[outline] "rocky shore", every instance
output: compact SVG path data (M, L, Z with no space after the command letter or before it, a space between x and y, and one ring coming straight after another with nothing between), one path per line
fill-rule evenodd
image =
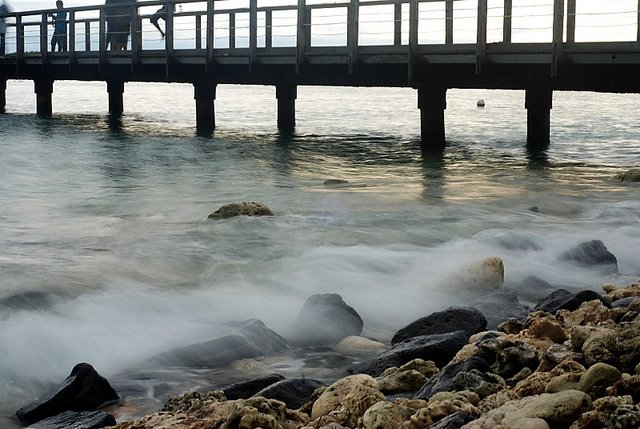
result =
M350 368L329 381L306 378L287 378L277 373L265 373L229 385L215 386L209 391L193 391L169 398L161 410L137 419L117 423L113 415L128 401L88 364L78 364L57 390L18 410L17 420L36 429L96 429L109 426L118 429L251 429L357 429L516 429L631 429L640 427L640 282L621 287L605 284L603 291L559 289L534 278L512 289L504 289L504 267L501 259L493 257L462 267L443 283L454 292L460 305L430 313L399 329L392 337L379 341L361 336L365 323L356 310L336 294L313 295L304 303L290 333L281 336L256 319L227 324L228 335L160 353L149 360L147 364L197 368L239 368L260 367L260 360L273 355L321 347L352 358ZM607 273L617 273L617 260L601 242L593 240L570 249L559 258ZM529 307L519 301L518 295L539 296Z

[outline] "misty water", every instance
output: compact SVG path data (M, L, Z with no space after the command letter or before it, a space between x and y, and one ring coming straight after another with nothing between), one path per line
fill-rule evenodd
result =
M315 293L338 293L364 318L364 334L385 341L404 324L455 303L457 298L439 282L465 264L495 255L503 259L507 289L533 275L554 285L599 291L604 283L626 284L639 278L640 186L611 180L613 175L640 165L640 127L637 121L638 95L555 92L550 147L544 155L527 154L524 91L449 90L447 101L447 147L442 155L422 153L419 142L419 114L413 89L298 88L296 132L282 136L276 129L275 89L268 87L219 86L216 103L217 129L212 137L195 136L193 90L189 85L126 84L124 117L120 120L108 119L106 87L102 83L55 82L52 118L36 117L32 81L9 81L6 114L0 120L0 428L13 426L13 412L64 379L77 362L89 362L124 394L124 408L115 411L119 419L158 409L170 394L256 376L256 371L230 369L144 371L148 357L176 347L215 338L223 333L216 327L228 321L258 318L285 337L306 298ZM557 260L560 254L580 242L599 238L617 258L620 274L612 276ZM293 354L265 359L263 371L328 378L339 378L340 357L303 358ZM207 215L228 202L261 201L272 208L276 216L209 221ZM324 187L326 179L348 180L348 186ZM484 99L487 107L477 108L476 100Z

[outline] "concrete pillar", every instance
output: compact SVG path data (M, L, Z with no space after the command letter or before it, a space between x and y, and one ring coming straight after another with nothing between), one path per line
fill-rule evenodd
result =
M5 113L6 111L6 88L7 80L5 79L0 79L0 114Z
M276 85L277 111L277 125L280 130L287 131L294 131L296 121L295 118L295 101L297 97L297 86L293 85Z
M418 88L418 107L421 112L420 116L421 120L421 139L423 148L427 149L440 150L445 147L445 127L444 112L446 108L446 93L447 89L443 87L437 87L423 86Z
M214 102L216 95L216 84L209 81L204 81L202 82L194 82L194 98L196 102L196 128L199 133L211 133L215 128L215 106Z
M36 109L37 115L44 116L48 116L52 115L52 107L53 79L42 78L44 79L38 79L34 81L34 84L36 96L36 102L37 104Z
M550 143L550 112L552 108L552 90L547 88L526 89L525 102L525 107L527 110L527 148L531 151L538 151L547 149Z
M124 81L107 81L107 87L109 107L109 115L121 115L124 111L124 104L123 100L124 88Z

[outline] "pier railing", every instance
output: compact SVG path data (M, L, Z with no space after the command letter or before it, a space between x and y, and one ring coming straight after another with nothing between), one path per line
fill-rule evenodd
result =
M128 44L123 52L110 50L106 33L108 6L102 5L67 8L67 51L50 53L49 46L53 29L50 16L56 9L16 12L4 15L7 25L5 61L26 62L107 62L111 63L165 61L211 64L216 62L248 64L267 63L343 62L351 66L359 62L410 62L417 56L428 56L428 62L473 62L479 71L490 56L492 62L501 62L507 54L511 62L550 62L553 71L562 55L589 55L591 61L621 61L640 62L640 3L635 0L613 0L605 3L586 0L285 0L276 2L267 0L171 0L177 10L159 22L166 34L165 38L148 22L152 14L166 2L155 0L123 4L128 10L124 17L129 20ZM609 18L615 24L602 24ZM590 41L589 34L600 37Z

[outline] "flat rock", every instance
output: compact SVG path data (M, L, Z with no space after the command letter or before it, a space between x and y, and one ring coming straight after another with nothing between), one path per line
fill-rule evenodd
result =
M319 294L311 296L307 299L293 325L294 329L291 335L291 341L297 344L306 346L336 344L347 336L360 336L363 326L363 320L354 308L346 304L342 297L337 294Z
M119 396L104 377L100 376L89 363L79 363L72 370L70 374L56 390L21 408L16 414L18 420L24 424L30 424L62 413L66 411L93 411L104 405L118 400Z
M102 411L84 411L80 412L72 411L65 412L42 420L30 426L30 429L98 429L115 425L116 421L114 417L106 412Z
M423 335L444 334L460 330L465 332L469 336L482 331L487 327L487 321L483 314L477 309L470 307L452 307L442 311L433 313L425 317L419 319L400 329L393 337L391 341L392 345L399 343L410 338Z
M231 203L224 205L214 212L209 215L208 218L216 220L232 218L238 216L272 216L274 214L270 208L264 204L259 202L241 202L237 203Z

